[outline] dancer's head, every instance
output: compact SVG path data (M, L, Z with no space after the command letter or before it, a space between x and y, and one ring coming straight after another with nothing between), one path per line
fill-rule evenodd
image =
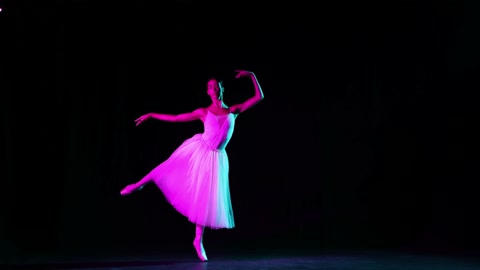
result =
M212 78L208 80L207 85L207 93L212 99L223 100L223 95L224 89L222 81L220 81L215 78Z

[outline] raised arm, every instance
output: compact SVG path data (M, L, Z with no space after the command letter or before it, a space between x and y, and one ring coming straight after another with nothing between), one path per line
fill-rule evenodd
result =
M194 111L186 113L176 115L168 114L150 113L143 115L137 119L135 121L137 126L143 122L151 118L163 121L174 122L184 122L198 120L203 120L205 113L203 108L199 108Z
M254 73L249 71L241 70L234 70L239 73L236 76L236 78L245 77L250 77L253 83L255 92L254 96L246 100L245 102L231 106L231 111L234 113L241 113L257 104L258 103L264 98L263 92L259 83Z

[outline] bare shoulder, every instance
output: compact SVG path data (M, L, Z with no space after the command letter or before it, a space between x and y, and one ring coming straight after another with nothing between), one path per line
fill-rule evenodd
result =
M205 120L205 119L207 112L207 108L199 108L195 110L192 113L198 116L201 120L203 123Z
M206 112L206 108L198 108L194 110L193 113L198 114L205 114Z

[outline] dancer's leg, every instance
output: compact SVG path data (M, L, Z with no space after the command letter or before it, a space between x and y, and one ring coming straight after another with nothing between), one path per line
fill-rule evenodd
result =
M205 252L203 245L203 239L204 227L200 225L196 225L195 238L193 244L196 250L197 254L197 255L201 261L207 261L208 259Z
M151 173L149 173L139 181L136 183L128 185L119 193L123 196L129 195L135 191L138 191L142 189L144 185L154 180L153 179L151 176Z

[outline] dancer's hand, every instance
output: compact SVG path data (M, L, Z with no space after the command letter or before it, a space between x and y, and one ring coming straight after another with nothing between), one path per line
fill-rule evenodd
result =
M143 122L147 120L151 117L151 113L150 113L143 115L134 121L136 122L136 126L137 126Z
M249 76L253 76L254 74L254 73L249 71L243 70L235 70L235 72L239 73L236 76L236 78L239 78Z

